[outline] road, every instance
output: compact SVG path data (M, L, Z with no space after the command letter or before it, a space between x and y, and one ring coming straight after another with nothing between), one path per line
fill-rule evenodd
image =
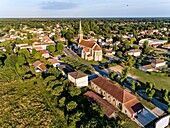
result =
M63 52L68 56L75 60L79 60L78 59L74 52L71 50L67 48L64 48Z

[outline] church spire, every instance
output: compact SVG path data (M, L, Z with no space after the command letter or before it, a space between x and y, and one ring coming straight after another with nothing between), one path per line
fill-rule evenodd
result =
M81 19L79 25L79 43L80 43L82 39L83 41L83 32L81 23Z

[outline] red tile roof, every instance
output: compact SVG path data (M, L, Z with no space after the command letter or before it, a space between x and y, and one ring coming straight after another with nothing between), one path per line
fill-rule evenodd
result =
M97 43L93 49L94 50L102 50L100 46L99 46Z
M118 109L113 106L109 103L103 99L95 93L91 91L87 91L84 95L86 96L91 100L93 100L103 107L104 112L107 117L109 117L114 113L118 111Z
M79 70L74 72L69 73L69 75L73 77L75 79L81 78L87 76L87 74L83 73L83 72Z
M95 42L93 41L89 41L83 40L78 44L80 45L91 48L95 45Z
M55 64L59 62L55 59L50 58L50 59L47 60L52 64Z
M92 82L108 93L114 97L119 101L122 103L125 103L131 100L137 98L123 89L121 88L120 88L118 84L114 84L107 80L106 78L102 77L98 77L94 79L93 78Z
M151 60L151 62L156 64L160 63L164 63L166 61L159 59L155 59Z
M136 98L124 104L124 106L128 109L131 114L133 114L144 108L144 107Z
M40 50L38 51L42 54L50 54L45 50Z
M153 69L154 67L150 64L142 66L145 67L143 68L150 70L148 69Z
M42 62L41 62L38 60L33 63L34 67L38 67Z
M85 52L89 52L89 48L87 47L83 49Z
M44 63L43 63L38 67L42 70L40 71L46 71L47 69Z

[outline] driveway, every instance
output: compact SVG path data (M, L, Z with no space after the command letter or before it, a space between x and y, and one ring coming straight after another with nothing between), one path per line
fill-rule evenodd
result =
M142 112L139 114L137 114L136 118L137 120L143 127L150 123L157 118L155 115L145 108L144 108Z

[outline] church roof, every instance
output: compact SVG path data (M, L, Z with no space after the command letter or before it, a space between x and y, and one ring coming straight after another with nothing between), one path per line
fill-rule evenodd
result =
M96 44L94 43L96 42L92 41L80 40L82 41L78 44L80 45L91 48Z
M96 47L93 48L93 50L102 50L100 46L98 44L94 46Z

